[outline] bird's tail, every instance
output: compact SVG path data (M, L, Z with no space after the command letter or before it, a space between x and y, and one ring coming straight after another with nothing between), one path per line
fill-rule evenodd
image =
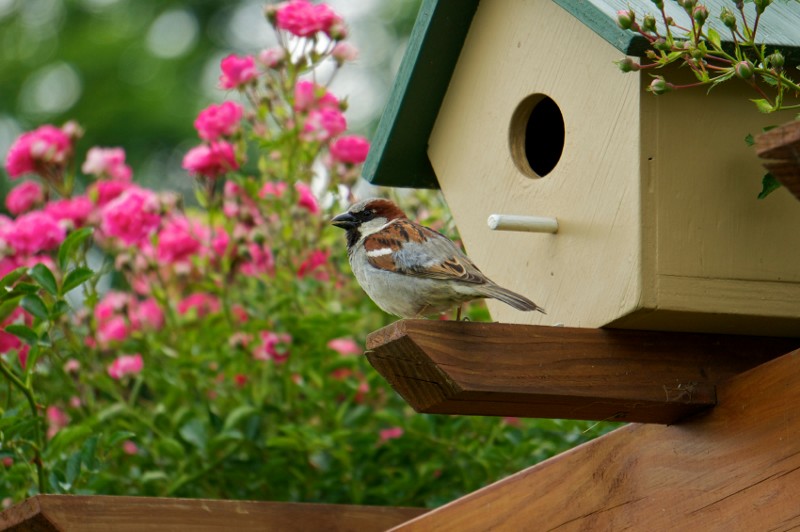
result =
M480 290L485 296L499 300L520 311L538 311L546 315L545 310L524 296L511 291L493 283L481 285Z

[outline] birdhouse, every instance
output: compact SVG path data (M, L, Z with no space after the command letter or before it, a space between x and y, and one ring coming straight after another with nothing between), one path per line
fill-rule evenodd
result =
M749 99L758 97L750 86L735 79L712 90L688 89L657 96L645 90L653 79L647 71L621 73L613 61L643 53L647 41L616 26L616 10L633 8L639 16L656 11L651 1L586 1L477 0L456 2L424 1L364 172L371 183L391 186L441 188L469 255L483 272L499 284L527 296L547 309L548 314L522 313L491 300L489 306L494 320L513 323L797 336L800 323L800 204L784 189L758 201L764 169L744 138L792 118L759 113ZM762 17L759 36L769 48L779 47L791 64L800 60L800 3L774 3ZM658 71L674 84L696 81L687 68ZM677 3L666 6L677 22L689 19ZM527 225L545 232L510 231ZM723 2L706 2L714 14Z

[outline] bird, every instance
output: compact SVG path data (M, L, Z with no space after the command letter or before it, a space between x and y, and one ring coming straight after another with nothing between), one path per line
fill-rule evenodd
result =
M460 320L462 303L481 298L494 298L522 311L537 311L545 314L544 309L526 297L498 285L481 272L453 241L440 233L413 221L391 200L380 198L370 198L355 203L345 212L332 218L331 224L346 231L347 251L351 268L359 284L372 300L385 312L404 318L420 318L444 312L458 306L456 320Z

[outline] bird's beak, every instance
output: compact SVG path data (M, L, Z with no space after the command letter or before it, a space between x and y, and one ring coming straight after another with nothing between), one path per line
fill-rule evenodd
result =
M337 227L344 229L351 229L357 225L357 221L355 217L349 212L345 212L336 216L331 220L331 224Z

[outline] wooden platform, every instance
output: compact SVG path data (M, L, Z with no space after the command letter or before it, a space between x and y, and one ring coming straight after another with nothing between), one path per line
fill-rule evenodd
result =
M674 426L629 425L471 494L393 529L398 531L573 530L682 530L722 531L787 530L800 527L800 349L731 379L718 387L718 406L694 419Z
M196 532L249 531L302 532L325 531L382 531L424 513L426 509L344 505L266 502L100 496L39 495L0 513L0 530L19 532L92 532L189 531Z
M425 320L401 320L371 334L367 341L367 358L375 368L415 410L426 413L629 421L655 423L672 423L717 404L716 386L721 381L800 347L800 339L707 334L635 331Z

